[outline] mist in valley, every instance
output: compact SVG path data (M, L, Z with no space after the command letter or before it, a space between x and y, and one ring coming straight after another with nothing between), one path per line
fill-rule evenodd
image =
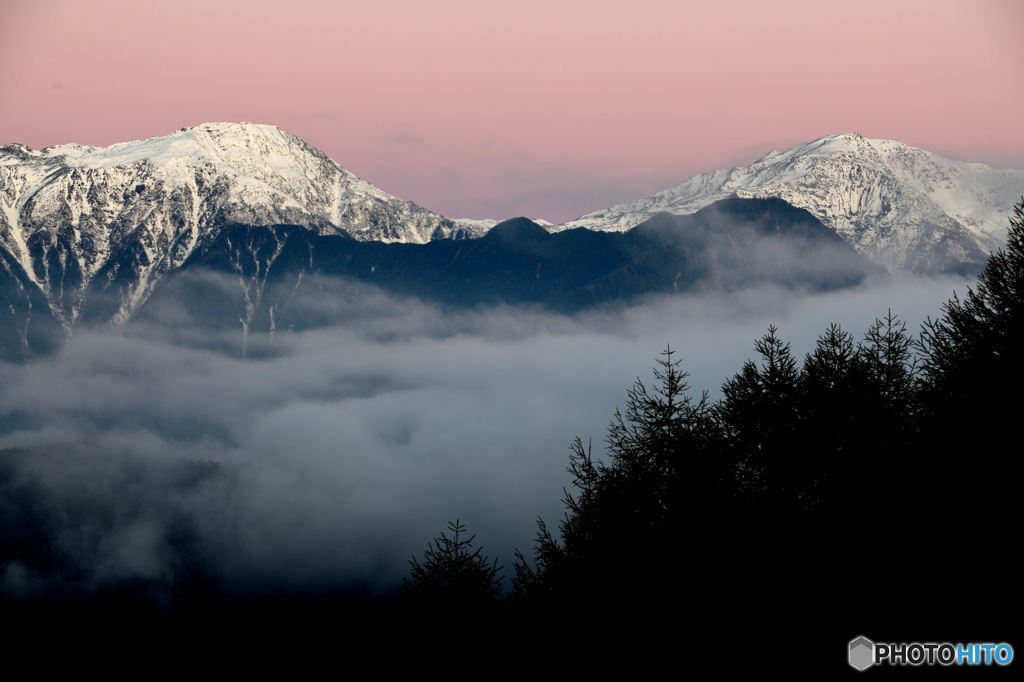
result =
M387 597L408 570L407 560L458 517L510 577L514 549L530 554L539 516L553 528L563 516L569 446L577 434L600 455L609 421L637 377L650 385L655 358L670 344L690 376L691 395L718 397L720 386L753 355L752 344L773 324L800 360L832 321L859 337L890 309L916 333L927 316L936 317L954 290L963 293L974 280L905 276L871 278L855 288L823 293L769 287L717 293L655 296L568 316L509 306L454 309L386 293L365 283L326 279L291 303L332 323L304 330L249 334L242 357L240 328L194 327L172 307L126 326L78 330L57 356L25 365L0 363L0 448L27 448L3 453L0 466L7 548L0 557L0 596L16 599L101 592L123 584L148 585L155 601L165 600L175 573L222 595L349 592ZM207 287L234 286L228 276L205 272Z

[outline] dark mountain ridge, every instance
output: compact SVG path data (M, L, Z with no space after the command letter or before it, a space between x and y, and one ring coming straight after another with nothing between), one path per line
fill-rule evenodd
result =
M303 329L338 323L323 311L321 290L328 279L375 287L388 293L455 307L502 305L525 306L569 314L599 305L624 304L647 295L726 291L765 285L826 291L857 284L870 274L884 274L884 270L864 258L809 213L778 199L727 199L691 215L659 214L626 233L597 232L581 228L552 233L524 217L505 221L478 239L436 240L421 244L360 241L343 234L319 234L300 225L218 225L217 237L194 251L181 266L162 279L132 319L157 320L173 307L182 322L216 330L237 329L244 335ZM3 327L2 356L9 361L22 361L54 352L64 341L64 329L16 260L4 258L0 278L0 299L12 317ZM129 247L109 260L83 293L75 327L117 323L126 292L135 286L146 251Z
M627 303L648 295L728 291L767 285L819 291L854 286L871 274L884 275L884 270L865 259L811 215L778 199L750 200L731 199L686 216L661 214L625 233L596 232L580 228L551 234L525 217L504 221L482 238L467 240L437 240L423 244L365 242L338 235L318 235L297 225L262 228L227 224L211 246L196 251L174 275L161 282L136 317L140 320L158 320L170 314L187 323L218 330L237 329L245 336L311 328L336 323L322 308L326 280L338 280L456 308L498 305L523 306L570 314L596 306Z

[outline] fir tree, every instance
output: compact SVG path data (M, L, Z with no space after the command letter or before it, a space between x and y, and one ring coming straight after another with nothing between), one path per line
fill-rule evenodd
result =
M974 289L969 289L963 301L955 294L943 307L943 314L938 320L926 322L919 345L924 383L932 394L947 394L949 399L956 400L972 393L973 375L993 376L998 372L1012 371L1014 379L1020 377L1020 343L1024 329L1024 196L1014 208L1005 250L1001 249L991 256ZM978 396L974 399L990 400L997 396ZM1000 382L1011 378L1002 374Z
M400 598L405 602L445 606L471 606L497 602L502 596L502 580L499 574L503 567L499 566L497 558L492 562L482 552L482 547L473 548L474 535L466 538L466 526L459 520L447 524L451 537L443 533L429 544L422 563L414 556L409 561L411 568L410 574L397 589Z
M965 523L1017 513L1014 502L1019 484L1018 469L1006 446L1014 441L1006 429L1020 418L1019 388L1024 380L1024 363L1019 355L1024 344L1024 196L1014 208L1005 248L992 255L976 284L963 299L955 294L943 307L940 319L926 321L918 345L921 369L923 444L918 458L934 500L932 507L944 509L950 521Z
M723 475L716 471L722 460L716 456L717 433L706 393L697 401L687 394L689 387L671 348L665 349L654 370L656 384L650 388L638 378L628 393L625 412L615 411L606 439L608 462L596 459L578 436L570 447L569 471L573 477L574 492L564 491L567 513L560 526L561 544L555 539L541 519L535 547L535 567L531 567L518 551L513 584L515 597L551 595L580 603L620 602L668 590L677 569L678 539L686 531L693 540L693 530L685 525L714 514L714 506L721 503Z
M777 336L777 327L770 326L767 333L755 343L755 350L762 356L760 366L748 360L737 374L722 386L723 398L716 406L716 413L725 436L728 456L733 463L740 479L740 494L752 508L762 511L804 508L808 505L804 449L798 438L799 420L799 372L789 346Z
M804 447L815 448L815 471L810 475L811 489L808 494L818 507L835 508L849 491L850 472L854 470L857 458L863 457L870 432L862 421L863 408L869 394L867 374L860 352L852 334L833 323L817 341L814 350L805 357L799 380L801 435L800 440Z

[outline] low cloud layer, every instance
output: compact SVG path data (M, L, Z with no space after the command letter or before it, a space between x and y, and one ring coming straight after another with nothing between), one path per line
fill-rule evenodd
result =
M692 394L707 390L713 395L752 353L753 342L773 323L801 359L831 321L858 335L890 308L915 331L966 281L898 278L841 292L808 296L777 290L652 299L629 308L567 317L507 308L448 313L410 299L399 299L338 283L328 305L346 306L345 324L299 333L276 333L272 344L246 359L219 351L240 331L206 339L200 330L185 330L190 345L167 344L168 329L155 325L77 333L58 358L28 366L0 365L0 448L75 443L60 456L10 459L7 477L47 496L34 502L57 525L47 531L52 550L77 567L81 590L129 580L164 582L189 558L175 555L173 538L186 533L210 579L229 591L312 590L360 587L387 593L407 571L407 560L456 517L462 519L490 557L498 556L510 576L514 547L530 552L538 515L554 526L561 517L569 443L578 434L600 453L609 420L637 376L648 383L655 358L670 343L691 376ZM54 588L46 568L16 559L0 566L0 595L36 595ZM192 476L187 460L217 462L219 474Z

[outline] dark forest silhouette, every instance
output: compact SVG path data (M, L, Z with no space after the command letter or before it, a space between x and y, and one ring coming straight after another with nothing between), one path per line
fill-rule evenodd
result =
M458 520L432 544L397 591L404 599L375 606L380 624L401 616L487 605L487 623L565 623L569 614L592 627L630 627L634 633L685 631L740 641L763 653L788 632L841 645L868 630L875 636L931 641L959 636L1010 639L999 627L1018 614L1017 577L1008 555L1017 516L1016 489L1020 486L1011 426L1018 415L1024 333L1024 197L1015 208L1006 248L993 255L975 285L962 299L955 296L915 339L891 310L859 336L832 324L800 363L773 326L753 345L757 355L724 384L719 401L691 393L684 359L668 346L657 360L651 386L638 379L628 392L624 411L614 413L605 438L607 459L594 458L590 443L578 437L570 445L569 466L574 488L564 491L565 516L555 527L539 519L535 547L515 555L508 595L503 594L498 561L486 558ZM28 491L10 484L0 499L0 534L9 539L0 550L0 560L28 557L34 564L60 566L46 539L22 519L49 513ZM200 567L183 566L162 589L176 619L203 613L217 587L202 583ZM370 620L370 606L347 598L331 603L311 594L302 611L333 620L339 610ZM218 473L216 464L192 463L177 485L194 485ZM185 552L193 541L183 526L176 541ZM26 453L7 451L0 469ZM721 655L749 656L719 645Z
M607 461L593 458L591 446L578 437L571 445L569 463L574 489L565 493L566 514L555 532L541 519L531 561L517 551L510 600L513 607L551 614L583 613L594 622L612 623L623 614L675 613L684 618L687 627L723 633L749 644L787 624L804 634L828 630L835 641L856 636L858 627L888 627L908 638L971 636L964 626L971 622L986 632L1011 622L1010 586L1016 583L1005 535L1014 526L1018 478L1014 442L1007 429L1019 412L1020 352L1024 342L1024 198L1015 208L1006 248L993 255L977 283L962 300L954 296L916 340L891 310L859 338L833 324L800 364L773 326L753 346L760 359L748 361L723 387L720 401L691 395L683 363L669 347L657 362L651 387L639 379L628 392L625 412L615 412L606 436Z

